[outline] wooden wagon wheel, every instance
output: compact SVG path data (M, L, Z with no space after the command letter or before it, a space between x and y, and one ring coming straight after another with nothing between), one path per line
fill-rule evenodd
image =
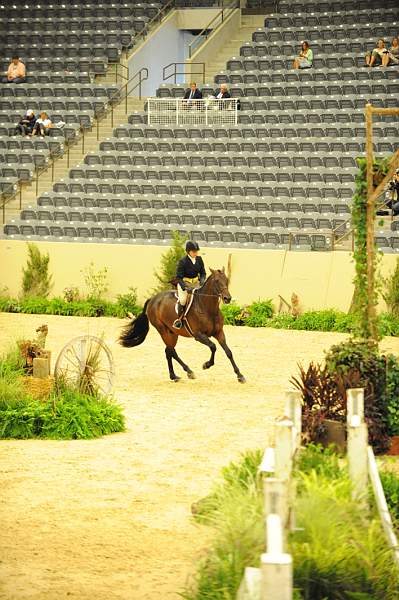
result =
M95 395L98 394L106 396L111 392L114 378L114 366L112 354L110 350L101 338L89 335L83 335L75 338L68 342L62 349L58 357L55 365L54 374L56 381L65 383L83 392Z

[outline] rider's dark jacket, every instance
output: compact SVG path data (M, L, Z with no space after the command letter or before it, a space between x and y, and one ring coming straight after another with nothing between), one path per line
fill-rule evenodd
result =
M206 278L206 273L204 263L202 257L198 256L195 258L195 262L194 264L189 255L187 255L178 262L176 273L176 278L182 289L186 289L189 285L183 278L194 279L198 277L200 285L202 285Z

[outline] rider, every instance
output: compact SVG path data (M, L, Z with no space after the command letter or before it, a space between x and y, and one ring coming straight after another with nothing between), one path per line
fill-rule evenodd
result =
M201 286L204 282L206 278L206 273L203 260L198 254L199 250L199 246L197 242L190 240L186 242L186 256L179 260L176 272L178 300L178 318L174 321L173 326L179 330L182 326L181 316L183 316L188 294L187 290L196 287Z

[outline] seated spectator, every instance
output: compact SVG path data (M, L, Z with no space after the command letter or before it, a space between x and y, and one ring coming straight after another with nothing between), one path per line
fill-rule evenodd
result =
M26 82L26 68L23 62L21 62L18 56L14 55L10 64L7 72L7 76L2 79L2 83L13 83L17 84Z
M228 91L227 84L223 83L220 85L220 89L219 92L216 96L217 99L224 99L231 98L231 96L229 92Z
M388 55L384 54L384 59L386 56L386 65L383 66L394 65L398 65L399 63L399 38L395 36L392 40L390 50L389 48Z
M54 126L46 112L42 111L39 116L36 122L32 132L32 136L38 134L43 137L49 134L49 129L53 128Z
M37 120L33 110L30 109L26 111L26 113L21 119L15 129L15 134L19 133L27 137L31 135L35 126Z
M392 210L393 217L399 215L399 169L396 169L392 179L387 185L384 190L385 192L385 204L388 208Z
M367 52L365 57L366 65L370 67L375 66L373 65L380 66L387 66L383 64L388 60L384 55L388 55L388 51L385 46L385 42L383 39L379 39L376 46L371 53Z
M294 59L293 64L293 69L303 69L312 67L313 61L313 51L311 50L307 41L303 41L301 45L301 49L300 53L298 57Z
M197 100L202 99L202 92L197 88L197 84L195 82L191 82L189 87L185 92L184 99L187 100Z

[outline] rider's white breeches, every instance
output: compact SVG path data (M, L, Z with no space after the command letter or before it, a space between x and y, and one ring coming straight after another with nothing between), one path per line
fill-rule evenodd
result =
M182 289L180 285L181 284L177 284L177 291L179 303L183 306L185 306L187 301L188 293L187 291Z

